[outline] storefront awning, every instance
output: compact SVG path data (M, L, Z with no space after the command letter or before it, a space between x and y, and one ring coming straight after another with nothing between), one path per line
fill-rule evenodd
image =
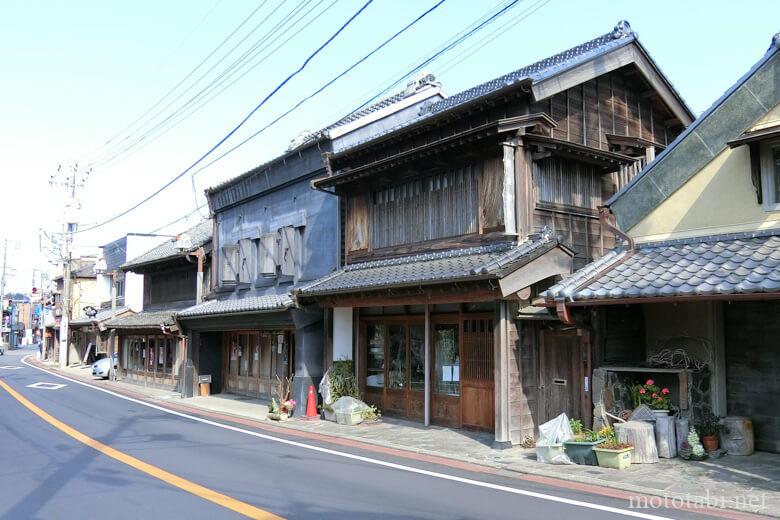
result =
M615 250L583 268L542 294L546 305L553 305L557 302L588 305L687 299L714 299L780 297L780 229L760 232L721 235L639 244L634 251Z
M366 291L484 280L498 280L503 296L511 294L541 279L558 274L570 272L573 252L560 244L548 229L520 244L502 243L483 246L448 250L352 264L298 289L296 293L298 297L309 298ZM543 257L543 261L535 262Z
M178 313L176 317L184 320L194 318L221 315L231 315L251 313L258 313L277 312L286 310L293 306L293 301L287 294L281 295L269 295L222 300L214 300L205 302L183 310Z

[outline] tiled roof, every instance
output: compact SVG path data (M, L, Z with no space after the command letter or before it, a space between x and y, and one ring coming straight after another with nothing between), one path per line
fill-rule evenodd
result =
M396 258L351 264L327 276L299 288L297 294L304 297L367 290L375 290L393 287L416 286L425 284L498 278L513 268L522 265L557 246L559 242L547 231L518 245L511 243L505 243L413 255Z
M102 322L109 319L113 316L113 312L110 308L99 310L98 312L94 317L82 316L74 319L69 323L73 326L78 326L89 325L95 322ZM128 307L117 307L116 314L119 315L128 311Z
M434 114L464 103L487 95L500 89L523 80L540 81L557 74L580 63L617 48L636 40L636 36L627 22L621 22L610 32L554 55L520 68L514 71L466 90L433 104L429 108L430 113Z
M408 97L417 93L418 91L407 86L407 88L351 113L315 132L308 132L304 135L293 140L290 146L284 154L273 158L266 162L236 177L227 180L206 190L209 194L219 191L228 186L233 184L242 179L269 166L273 163L293 153L301 147L320 140L329 139L328 132L336 128L346 125L366 116L396 103Z
M128 314L106 322L106 327L120 329L158 329L161 324L168 326L174 324L174 317L175 311L171 310L164 310L162 311L147 311Z
M175 237L160 244L139 256L127 262L120 267L126 270L142 265L180 256L184 253L176 247L176 239ZM200 223L184 232L190 237L192 246L185 252L190 252L210 242L212 235L212 222L210 219Z
M405 122L353 145L357 147L381 137L422 122L439 114L474 100L488 96L506 87L524 81L537 82L542 81L583 63L633 42L639 42L627 21L621 21L610 32L559 53L473 87L429 105L420 117Z
M328 131L353 122L374 112L389 106L402 100L410 95L409 90L405 89L392 95L347 115L346 116L314 133L306 140L306 142L314 140L315 136L326 134Z
M780 292L780 230L713 236L640 244L632 255L625 250L617 250L590 264L543 294L546 299L565 299L569 301L728 295L757 293Z
M196 305L183 310L178 313L176 317L187 318L216 315L236 314L254 312L272 312L285 310L291 307L293 303L290 297L286 295L268 295L225 300L213 300Z

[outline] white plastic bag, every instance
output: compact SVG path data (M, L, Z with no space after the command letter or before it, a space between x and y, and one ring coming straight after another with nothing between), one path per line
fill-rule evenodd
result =
M573 435L567 415L563 413L553 419L539 426L539 433L537 437L536 448L537 460L544 463L553 464L574 464L571 460L565 453L563 443L571 439Z
M323 403L326 405L330 405L332 401L332 393L330 381L329 376L330 368L325 373L320 382L318 390L323 399Z

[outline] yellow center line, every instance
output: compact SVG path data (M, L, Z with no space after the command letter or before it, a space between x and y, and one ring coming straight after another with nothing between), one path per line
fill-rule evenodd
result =
M119 451L92 438L67 425L49 414L20 394L6 383L0 379L0 386L24 406L48 423L76 440L92 448L105 455L178 488L209 501L253 519L279 519L283 518L272 513L256 507L190 481Z

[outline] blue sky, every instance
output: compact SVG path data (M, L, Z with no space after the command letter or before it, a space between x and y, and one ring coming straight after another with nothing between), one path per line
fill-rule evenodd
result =
M301 14L312 8L311 14L285 36L291 40L217 98L157 139L145 138L140 145L110 163L99 165L124 137L135 138L127 131L106 148L99 147L138 117L199 64L262 1L234 0L107 2L103 1L37 2L6 0L0 28L4 80L0 84L0 216L4 221L1 233L20 245L10 253L18 273L9 286L27 290L30 267L38 261L38 228L57 230L59 194L47 184L59 163L99 161L81 194L81 222L98 222L138 201L176 175L214 144L366 0L313 0L303 4ZM628 1L522 0L507 15L427 67L451 94L609 31L619 19L627 19L647 49L696 113L703 111L763 54L780 25L780 2L656 1ZM283 151L290 139L304 129L317 130L365 100L371 92L503 1L446 0L444 4L403 36L279 124L193 179L187 176L145 206L110 225L78 236L78 244L87 250L130 232L148 232L191 211L203 200L203 189L239 174ZM375 0L332 44L252 118L221 151L248 136L435 3L435 0ZM163 117L214 77L299 3L292 0L267 0L245 26L175 93L179 93L260 22L267 19L236 51L159 117ZM464 51L510 19L537 8L526 19L474 47L474 53L466 58ZM174 233L199 220L197 214L164 231ZM302 25L321 10L325 12L303 30Z

